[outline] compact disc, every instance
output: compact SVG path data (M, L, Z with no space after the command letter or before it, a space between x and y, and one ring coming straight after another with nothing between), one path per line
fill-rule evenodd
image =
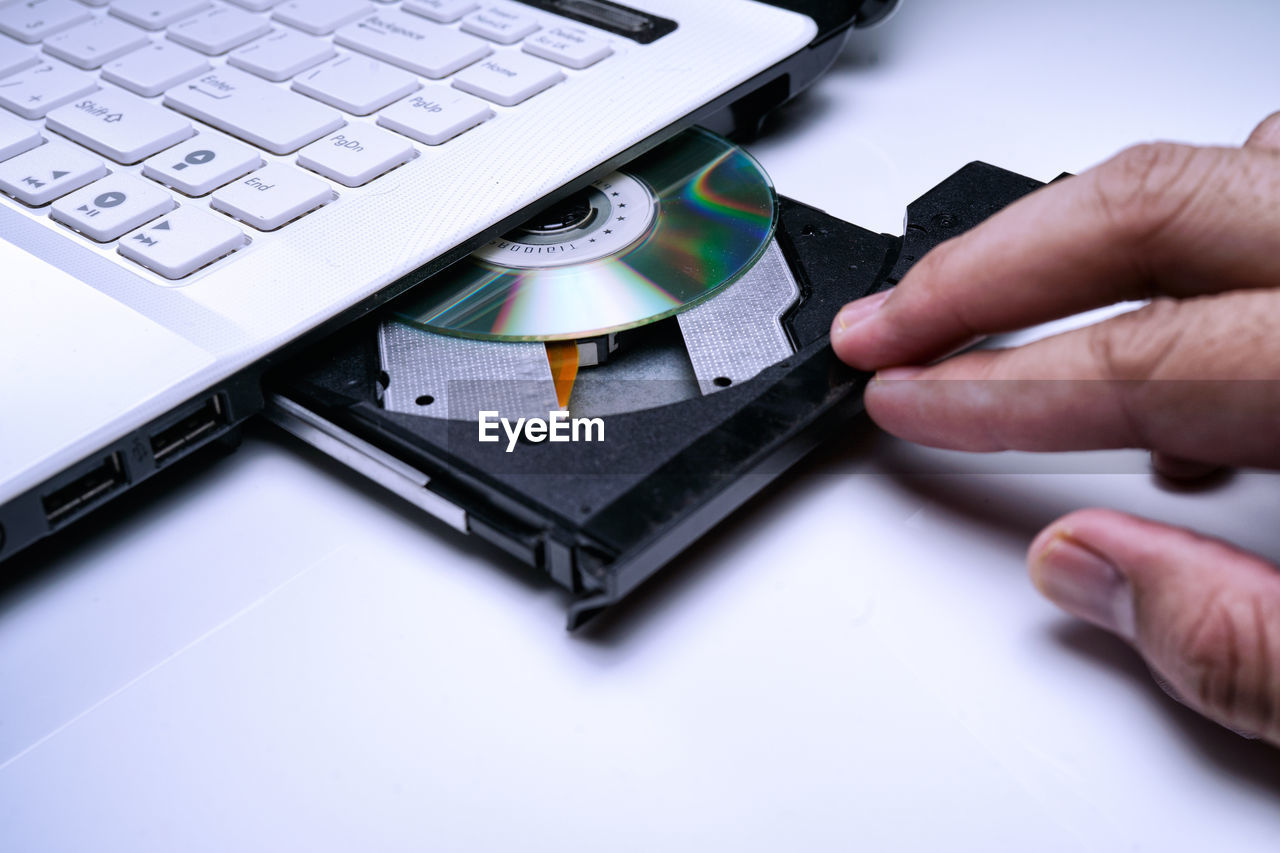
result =
M399 308L396 319L433 332L492 340L569 340L609 333L650 323L699 303L749 270L771 242L777 206L771 182L759 164L743 150L706 130L689 130L629 165L546 210L516 230L493 241L422 286L425 294Z

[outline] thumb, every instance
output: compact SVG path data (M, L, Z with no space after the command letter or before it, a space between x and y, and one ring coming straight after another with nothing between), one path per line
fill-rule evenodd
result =
M1118 634L1133 643L1154 670L1193 708L1229 728L1255 733L1280 746L1280 574L1273 565L1222 542L1185 530L1106 510L1083 510L1066 516L1046 528L1033 542L1028 557L1032 578L1040 591L1065 610Z

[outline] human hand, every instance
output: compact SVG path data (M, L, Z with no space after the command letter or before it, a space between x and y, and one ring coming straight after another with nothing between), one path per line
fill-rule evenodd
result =
M1260 124L1241 149L1196 148L1169 144L1140 145L1081 175L1039 190L925 256L893 291L849 303L832 324L835 353L855 368L880 371L866 390L866 410L888 432L926 445L974 451L1053 451L1126 447L1150 448L1156 469L1169 476L1195 475L1225 465L1280 466L1280 117L1279 112ZM1280 574L1277 567L1221 541L1120 513L1097 509L1071 513L1043 530L1029 548L1028 563L1036 586L1060 607L1128 639L1184 702L1219 722L1280 744ZM974 351L935 361L984 335L1017 329L1112 303L1145 299L1149 305L1094 325L1012 349Z

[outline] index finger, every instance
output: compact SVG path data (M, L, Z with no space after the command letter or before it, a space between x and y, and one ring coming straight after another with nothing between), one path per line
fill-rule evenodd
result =
M1182 297L1239 288L1275 286L1280 280L1280 204L1280 152L1264 148L1214 149L1159 143L1134 147L1079 176L1052 184L1018 201L970 231L939 246L918 262L891 293L849 303L832 324L832 344L841 359L864 370L930 361L984 335L1017 329L1109 304L1161 294Z

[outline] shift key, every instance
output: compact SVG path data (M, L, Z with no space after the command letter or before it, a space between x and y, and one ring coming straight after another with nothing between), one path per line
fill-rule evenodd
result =
M288 154L346 125L341 114L310 99L234 69L221 68L168 90L164 98L165 105L277 154Z

